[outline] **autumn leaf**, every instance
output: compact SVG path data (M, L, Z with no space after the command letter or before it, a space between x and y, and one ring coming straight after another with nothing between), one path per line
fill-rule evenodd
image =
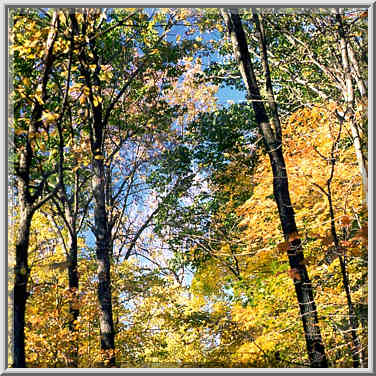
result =
M301 276L298 269L294 268L293 269L289 269L288 272L288 276L289 274L290 278L298 280L301 280Z
M154 55L160 52L159 51L158 49L152 49L149 53L150 55Z
M324 245L327 246L332 244L333 243L333 239L332 235L328 235L330 236L323 237L321 242L323 246Z
M359 229L351 240L360 240L366 247L368 244L368 225L366 224Z
M349 216L346 215L342 217L341 220L341 225L344 227L348 227L351 223L352 222Z
M28 131L26 130L21 129L17 129L14 131L15 135L20 136L28 133Z
M102 98L98 96L94 95L93 97L93 101L94 107L97 107L99 104L100 103L102 102Z
M361 249L359 248L351 248L350 247L349 252L352 256L357 257L361 256L363 253Z
M45 110L42 114L42 120L46 122L47 123L51 123L57 120L58 119L60 115L52 112L46 111Z
M86 97L83 93L80 97L79 101L82 106L84 104L86 100Z
M299 239L299 236L297 232L292 232L294 233L290 233L288 236L288 242L293 242L295 240Z

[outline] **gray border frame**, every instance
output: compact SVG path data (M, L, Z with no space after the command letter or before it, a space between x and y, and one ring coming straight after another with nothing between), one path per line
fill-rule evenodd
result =
M27 368L24 369L7 368L8 358L8 251L8 197L8 125L8 119L11 115L8 103L9 83L9 71L6 64L7 62L9 67L8 44L8 15L9 9L19 7L55 7L101 7L167 7L171 6L188 8L193 7L229 7L224 0L210 0L203 3L198 0L192 0L178 4L175 0L152 0L136 2L130 1L112 0L110 4L104 4L99 0L80 0L78 4L73 1L59 2L47 0L40 0L35 3L29 3L24 0L0 0L1 9L0 16L3 21L4 28L0 28L1 32L1 41L4 45L1 63L1 81L3 89L0 95L1 108L4 116L2 160L0 166L0 175L4 176L6 184L2 185L2 192L0 202L4 212L4 226L0 226L2 239L4 239L4 250L3 254L4 288L0 289L0 303L3 309L0 313L2 317L0 328L3 339L0 357L0 371L2 375L48 374L52 373L74 375L92 373L100 375L109 373L147 375L153 373L181 373L187 375L193 375L211 373L231 374L238 373L246 373L266 375L273 375L277 373L290 373L297 374L304 373L322 375L336 373L343 373L347 375L365 374L370 375L376 374L374 368L375 349L374 344L375 331L373 314L374 310L375 295L373 272L375 268L375 258L373 254L373 232L369 228L370 238L368 249L369 259L368 275L369 297L369 308L368 317L370 325L368 344L369 348L369 368L356 370L352 369L278 369L274 368L266 369L229 369L209 368L205 369L189 368L161 369L135 368L108 369L94 368L66 369ZM370 104L374 98L374 86L375 82L373 62L375 57L374 40L374 25L376 14L376 3L364 1L359 3L336 0L328 2L324 0L319 0L314 2L298 0L289 2L272 0L266 0L262 2L249 0L236 0L230 7L251 7L276 8L295 7L306 8L361 7L369 8L369 68L368 72L369 90L369 104L368 113L369 123L373 125L374 119L374 113L373 108ZM368 149L370 162L369 206L368 205L369 221L373 226L373 216L375 205L373 198L374 176L373 164L374 158L372 146L376 144L376 133L371 125L369 129Z

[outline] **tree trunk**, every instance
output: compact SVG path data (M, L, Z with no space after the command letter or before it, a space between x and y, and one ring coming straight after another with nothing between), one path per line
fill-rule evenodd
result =
M335 223L335 218L332 200L331 185L331 179L329 179L327 185L328 190L327 195L329 205L329 209L331 222L331 231L337 254L339 259L341 270L343 286L346 294L346 298L347 302L349 323L351 330L352 343L351 350L354 368L364 367L364 359L360 341L358 335L357 331L359 328L359 324L352 301L348 276L346 269L346 265L345 256L341 256L340 246L336 230ZM332 157L332 172L334 169L335 159Z
M78 350L77 335L77 331L75 327L75 322L79 315L79 309L78 292L79 282L77 266L77 234L74 232L69 234L69 242L68 246L69 252L68 269L69 289L72 295L69 306L70 315L69 324L69 328L71 332L72 343L72 347L71 352L69 355L68 367L72 368L78 368Z
M300 239L298 237L294 213L289 194L288 179L282 151L282 133L276 118L271 122L266 111L259 89L251 61L245 34L240 17L236 11L222 9L222 14L227 25L232 42L235 56L239 64L239 68L255 113L256 120L263 135L264 141L271 163L273 175L273 188L275 200L277 204L284 237L289 243L288 257L291 268L294 272L294 283L304 329L308 354L312 368L324 368L328 367L325 351L318 322L316 306L314 300L312 286L304 262L304 257ZM267 66L267 57L263 56L263 64ZM272 107L273 117L279 116ZM260 51L265 50L265 45L260 45ZM270 91L267 99L273 100ZM270 125L274 124L274 130Z
M90 137L92 160L92 188L94 199L94 217L95 221L94 232L96 239L96 252L98 280L98 285L97 294L99 306L100 340L101 348L107 361L101 365L112 367L115 363L114 348L115 350L114 340L115 336L112 309L111 279L110 270L111 264L110 260L112 251L112 241L110 227L108 221L108 214L106 209L105 172L102 150L103 152L103 136L107 122L103 118L102 103L94 104L93 92L91 91L89 97L89 101L91 104L93 119L93 123L90 129ZM99 57L96 52L94 43L92 40L89 45L93 57L91 61L83 48L80 53L81 70L86 81L86 85L92 89L93 81L97 88L101 86L100 80L98 74L100 68ZM75 35L85 36L87 31L85 23L82 25L82 29L80 33L77 21L74 13L70 13L71 24ZM93 75L88 68L89 63L96 65L98 69Z
M27 284L30 270L28 264L28 252L31 222L35 211L51 198L56 193L57 187L56 187L42 199L42 194L43 184L40 186L42 190L35 192L33 196L30 193L30 186L32 162L34 155L33 148L28 135L37 133L41 124L41 118L43 107L38 101L32 110L27 139L25 145L18 150L19 154L19 164L16 168L17 181L18 185L18 199L20 207L20 222L16 242L16 263L14 273L15 278L14 282L13 301L14 306L13 327L14 334L13 351L13 367L20 368L26 367L25 354L25 336L24 332L25 322L25 312L27 296ZM59 26L59 19L57 11L54 11L52 16L51 23L46 45L46 54L44 58L44 68L41 79L42 99L45 104L48 97L46 89L49 77L51 73L53 64L55 57L53 52ZM40 198L39 202L36 201Z
M340 9L336 9L336 18L338 25L339 42L341 51L342 64L344 71L346 86L343 90L343 94L346 105L346 113L350 113L350 124L356 156L359 170L362 178L364 199L366 204L368 205L368 173L362 149L359 128L354 118L354 89L352 79L352 73L349 56L350 55L353 61L353 68L357 67L354 54L349 53L349 44L347 40L340 12ZM362 80L355 74L355 79L358 83L361 95L366 97L366 89Z
M349 44L348 42L347 47L349 58L351 62L351 68L352 74L357 85L360 93L361 97L367 97L367 88L365 80L362 79L360 67L356 57L355 52L350 43Z
M287 174L281 146L276 151L268 152L272 167L273 175L273 189L275 200L277 204L284 237L290 244L288 251L288 257L291 270L295 270L294 277L294 285L302 319L308 354L312 368L324 368L328 367L326 358L324 345L322 341L320 329L318 325L317 311L314 299L313 290L304 261L304 256L301 241L297 236L297 228L294 216L294 211L290 199Z
M24 332L25 322L25 311L27 296L27 285L29 273L28 260L28 252L32 212L29 206L20 198L20 221L16 243L16 263L14 271L15 280L14 284L13 301L14 308L13 319L13 367L20 368L26 368L25 355L25 336Z
M107 215L105 204L105 193L104 170L103 160L94 159L93 160L94 169L93 184L93 190L95 202L94 216L95 218L96 252L98 271L98 297L100 314L99 318L100 326L100 341L102 350L114 350L114 330L112 310L111 282L110 269L110 257L111 235L108 230ZM110 366L115 364L115 357L112 355L108 358Z
M361 141L358 127L351 115L350 124L351 132L353 140L354 146L358 167L362 180L362 184L364 199L365 204L368 205L368 173L366 164L361 145Z

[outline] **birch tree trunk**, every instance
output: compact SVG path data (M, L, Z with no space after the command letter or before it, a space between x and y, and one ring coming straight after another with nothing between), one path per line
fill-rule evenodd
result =
M336 9L336 18L338 25L339 42L341 51L342 65L344 71L345 81L346 85L343 90L343 95L346 105L346 111L349 115L349 120L358 166L362 180L364 199L366 204L368 205L368 173L365 159L362 151L361 138L358 124L356 123L354 113L354 98L353 75L362 97L366 97L366 88L364 82L360 77L359 68L355 58L355 55L347 40L340 9ZM352 67L351 68L350 59L352 63Z

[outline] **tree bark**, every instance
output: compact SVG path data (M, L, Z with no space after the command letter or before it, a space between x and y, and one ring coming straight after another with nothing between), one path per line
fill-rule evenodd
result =
M96 253L98 280L97 295L99 306L100 340L101 350L107 353L105 356L107 362L100 365L112 367L115 363L114 351L115 347L114 341L115 337L112 309L111 278L110 271L111 264L112 242L111 232L109 224L109 214L106 208L106 192L105 171L103 151L103 138L108 118L103 113L102 105L94 103L94 97L92 89L93 85L100 87L100 81L98 76L100 68L99 58L96 51L94 40L90 40L89 47L93 56L89 60L89 56L83 48L79 54L81 65L81 71L86 80L86 84L90 89L89 101L91 105L92 112L92 116L90 128L90 138L92 161L92 190L94 198L94 233L96 240ZM74 13L70 13L70 18L75 35L80 35L85 36L87 31L86 24L83 22L81 33ZM93 75L88 68L89 63L96 65L98 69Z
M69 234L69 240L68 247L69 251L68 270L69 290L71 294L71 298L69 306L70 317L69 322L69 328L71 332L71 338L73 338L72 345L71 353L69 359L68 366L71 368L78 368L78 354L77 331L75 326L75 322L79 316L78 297L79 280L77 266L78 266L77 259L77 235L74 231L72 234Z
M17 236L16 247L16 263L14 271L15 278L13 296L14 311L13 316L13 367L20 368L26 368L25 355L25 336L24 332L25 322L25 312L27 296L27 285L29 273L28 260L28 252L30 232L31 222L33 214L29 206L21 197L20 202L20 222Z
M14 311L13 322L13 367L20 368L26 367L25 354L25 335L24 331L25 323L25 312L27 296L27 285L29 273L28 258L28 253L31 223L34 213L38 209L57 192L57 187L51 192L43 197L43 190L45 179L40 183L38 188L32 196L30 190L31 171L34 152L30 140L29 135L37 132L40 125L43 108L40 103L36 103L32 111L26 144L19 149L19 161L16 167L16 172L18 188L18 201L20 208L20 222L16 242L16 262L14 273L13 307ZM46 90L55 57L53 51L59 25L59 18L56 11L52 15L51 25L46 44L46 54L44 58L44 69L42 72L42 99L45 104L48 96Z
M254 73L244 30L241 23L241 19L236 10L228 11L222 8L222 15L227 25L235 56L239 64L239 68L255 113L256 120L262 133L266 149L270 159L273 175L273 190L278 209L284 237L289 243L288 257L291 269L295 271L294 276L294 284L304 329L308 355L310 360L311 368L328 368L324 345L322 341L313 294L313 289L305 266L302 245L297 233L297 228L289 193L288 180L282 149L282 134L279 123L275 119L271 122L267 114ZM260 34L260 51L266 51L265 42L262 37L262 33L256 21L255 25ZM273 100L271 87L268 87L268 101ZM268 65L266 54L262 58L264 67ZM279 116L272 106L273 117ZM270 83L270 74L266 81ZM274 124L274 130L271 125ZM268 69L266 73L268 77Z
M344 72L346 86L343 90L343 95L346 105L346 113L349 113L349 121L359 170L362 178L364 199L366 204L368 205L368 173L365 160L362 149L359 128L354 118L354 89L352 79L353 79L349 56L352 56L353 69L357 67L354 54L349 52L349 44L347 40L345 31L340 12L340 9L336 9L336 18L338 25L339 40L341 52L342 64ZM366 95L366 89L364 83L356 73L354 79L358 84L361 95L365 97ZM358 72L360 70L354 69Z
M362 97L367 97L367 88L365 80L362 78L358 60L357 60L354 49L353 48L349 42L347 45L349 59L351 62L351 70L361 96Z
M98 160L94 158L93 163L93 167L94 173L92 186L94 195L95 205L94 211L95 223L96 247L96 252L98 271L98 291L97 289L100 313L99 317L100 327L100 341L102 350L114 350L114 328L112 310L111 281L110 272L110 257L111 235L108 230L107 215L105 204L105 196L104 167L103 160ZM109 365L114 365L116 358L112 355L109 359Z

